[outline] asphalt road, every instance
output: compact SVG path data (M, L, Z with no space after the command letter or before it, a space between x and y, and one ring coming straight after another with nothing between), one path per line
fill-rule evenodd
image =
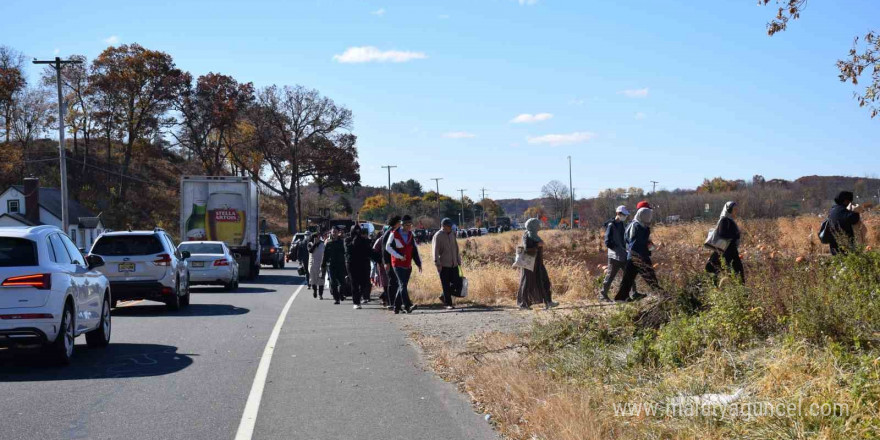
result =
M123 303L114 312L111 346L103 350L86 348L84 338L78 338L73 365L64 368L44 366L39 356L0 356L0 412L3 416L0 439L231 439L235 438L265 348L282 309L302 282L291 267L283 270L264 270L257 283L243 283L237 293L227 293L215 288L194 288L191 307L169 313L162 304L149 302ZM349 303L337 306L328 300L318 301L304 287L292 304L274 347L252 437L258 439L494 439L496 435L456 389L420 367L417 353L394 322L407 316L396 316L371 305L354 311Z

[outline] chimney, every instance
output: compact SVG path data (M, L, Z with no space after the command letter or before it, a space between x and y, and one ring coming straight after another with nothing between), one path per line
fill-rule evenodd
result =
M41 224L40 218L39 197L39 178L29 177L24 179L25 209L25 217L31 222L35 224Z

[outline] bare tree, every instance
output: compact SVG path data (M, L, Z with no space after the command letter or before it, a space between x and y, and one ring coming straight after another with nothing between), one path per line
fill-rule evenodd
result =
M557 180L552 180L541 188L542 197L549 201L550 213L553 219L558 220L565 216L568 208L570 195L568 186Z
M25 59L23 54L7 46L0 46L0 115L4 120L4 127L6 142L10 142L12 127L12 113L17 92L21 91L28 84L24 75L24 68Z
M65 66L61 73L62 86L67 104L65 124L73 136L73 147L75 155L78 155L79 138L82 138L84 147L83 166L84 170L88 160L91 135L95 128L95 122L93 116L93 102L89 98L89 82L91 69L87 62L86 57L82 55L73 55L67 59L76 60L82 64L70 64ZM42 83L49 86L56 86L57 76L53 67L46 67L42 74Z
M57 122L55 116L55 103L52 99L52 94L45 88L27 88L16 93L13 98L15 103L12 110L9 123L12 134L12 139L20 144L25 162L25 170L27 166L27 161L30 157L30 143L36 136L46 132L49 126Z

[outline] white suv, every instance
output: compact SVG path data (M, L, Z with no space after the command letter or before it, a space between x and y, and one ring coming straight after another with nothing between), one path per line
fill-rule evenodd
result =
M0 227L0 320L0 347L13 348L43 346L55 362L68 365L73 354L74 338L85 333L88 347L104 347L109 344L111 329L110 313L112 298L107 278L95 269L104 264L99 256L84 257L69 238L59 228L52 226Z
M185 260L190 256L189 252L178 250L170 236L163 230L158 228L150 231L107 232L98 237L91 249L90 254L102 257L106 264L99 270L109 279L113 294L113 308L118 300L147 299L166 303L170 310L176 310L183 306L188 306L190 301L189 284L189 271Z

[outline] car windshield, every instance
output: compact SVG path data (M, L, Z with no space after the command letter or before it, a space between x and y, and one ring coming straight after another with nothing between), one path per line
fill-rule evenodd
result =
M137 255L149 255L163 253L163 248L161 243L154 235L121 235L117 236L103 236L98 239L92 250L93 254L108 256Z
M0 267L38 266L38 261L37 254L36 243L30 240L22 238L0 237Z
M184 243L178 246L178 250L183 251L187 251L193 254L224 254L223 249L221 244L215 243Z
M261 246L270 246L273 244L270 236L268 235L261 235L260 238L260 242Z

